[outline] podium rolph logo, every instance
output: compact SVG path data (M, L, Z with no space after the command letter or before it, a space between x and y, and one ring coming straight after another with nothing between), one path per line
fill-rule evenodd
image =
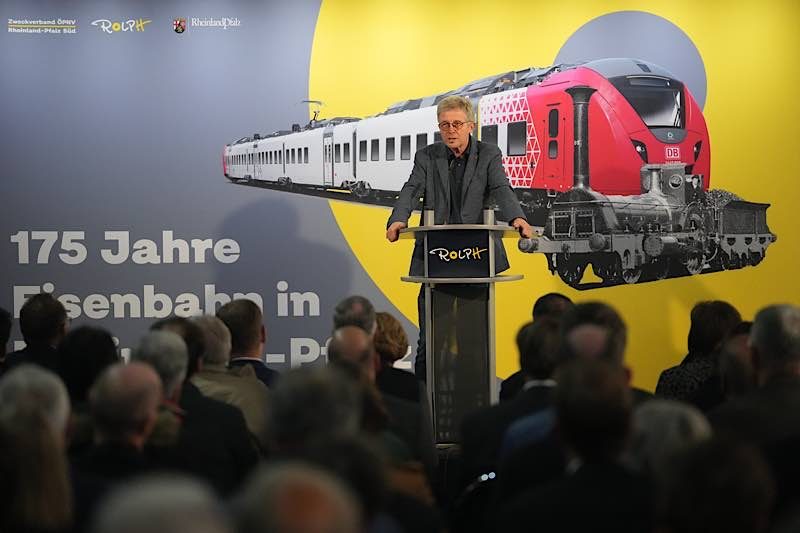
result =
M462 260L482 260L481 254L489 249L476 247L469 247L456 250L450 250L441 247L439 248L435 248L429 251L429 254L433 255L437 255L440 260L446 262Z

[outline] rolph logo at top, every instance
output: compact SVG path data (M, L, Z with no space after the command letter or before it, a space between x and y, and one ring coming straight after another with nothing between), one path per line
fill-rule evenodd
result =
M435 248L429 251L429 254L437 255L440 260L447 262L458 260L482 260L481 254L489 249L482 249L478 247L468 247L457 250L449 250L445 248Z
M104 32L110 34L121 32L143 32L147 24L151 23L151 20L139 18L140 19L131 19L124 21L113 21L106 19L100 19L92 21L91 24L100 28Z

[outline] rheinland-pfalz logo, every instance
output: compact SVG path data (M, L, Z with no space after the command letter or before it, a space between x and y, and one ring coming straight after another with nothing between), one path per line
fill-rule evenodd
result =
M175 18L173 21L173 31L178 34L182 34L186 31L187 23L186 18Z
M98 19L91 22L91 25L95 26L105 33L110 34L132 32L144 32L146 25L151 23L152 21L148 19L139 18L135 19L121 20L117 21L108 19Z
M7 18L7 33L30 34L69 35L77 33L77 26L76 19L62 18L43 19L39 18L35 18L31 19L27 18Z
M241 25L241 20L237 17L190 17L190 24L192 28L215 29L219 29L226 30L230 28L239 28Z

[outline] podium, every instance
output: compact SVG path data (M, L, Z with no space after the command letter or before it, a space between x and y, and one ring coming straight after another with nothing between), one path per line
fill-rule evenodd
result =
M497 401L498 396L495 366L495 283L521 280L523 275L496 275L496 255L501 236L519 236L511 226L495 224L494 211L484 210L484 224L433 225L433 211L423 212L423 226L401 229L401 238L412 237L421 241L424 257L424 276L401 276L402 281L423 284L425 303L424 319L427 372L426 380L436 443L440 445L457 443L460 424L464 416L471 411Z

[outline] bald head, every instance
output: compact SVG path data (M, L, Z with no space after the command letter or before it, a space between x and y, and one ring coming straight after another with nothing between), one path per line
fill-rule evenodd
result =
M609 333L607 329L597 325L591 324L583 324L576 327L567 333L565 339L566 347L574 358L581 359L603 359L607 355L609 338Z
M345 326L335 330L328 348L328 361L337 365L355 367L372 381L375 380L374 352L372 338L364 329L356 326Z
M90 405L100 439L127 443L141 448L152 430L158 407L162 399L162 387L160 378L151 366L141 362L133 362L127 365L116 364L109 367L101 374L90 393Z

